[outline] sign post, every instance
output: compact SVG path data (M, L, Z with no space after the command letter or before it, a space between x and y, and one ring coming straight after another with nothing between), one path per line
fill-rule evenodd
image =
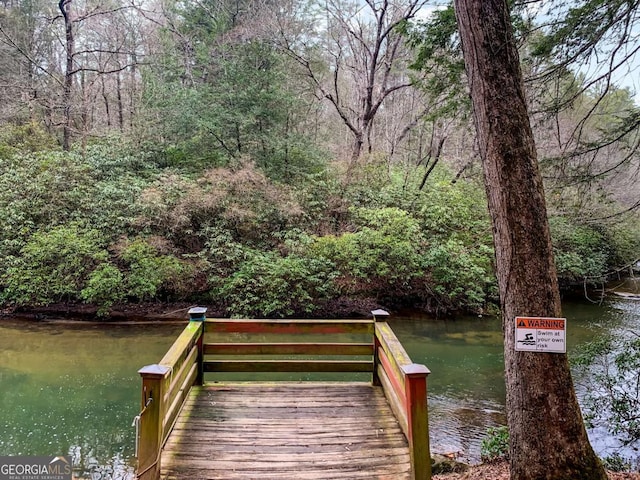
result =
M516 336L515 347L516 351L538 352L545 353L566 353L566 318L526 317L515 317L515 332Z

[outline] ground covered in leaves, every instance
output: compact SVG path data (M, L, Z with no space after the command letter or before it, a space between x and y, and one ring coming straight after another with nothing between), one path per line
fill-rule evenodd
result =
M451 473L435 475L433 477L434 480L509 480L509 467L507 461L499 461L484 464L471 466L467 471L459 473ZM619 473L609 472L609 480L640 480L640 473Z

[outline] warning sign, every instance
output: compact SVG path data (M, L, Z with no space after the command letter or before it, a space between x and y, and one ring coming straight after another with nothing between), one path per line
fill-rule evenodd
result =
M566 353L566 318L523 317L515 317L515 351L522 351L556 353Z

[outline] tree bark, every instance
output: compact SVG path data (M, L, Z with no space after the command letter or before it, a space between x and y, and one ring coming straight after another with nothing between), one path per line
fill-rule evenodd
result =
M566 354L515 351L515 316L561 317L561 305L547 217L544 193L525 98L521 70L506 0L455 0L456 11L483 165L489 209L492 218L498 281L502 308L507 394L507 418L510 436L511 479L516 480L543 480L606 479L606 473L589 443L574 389Z
M64 20L65 28L65 49L66 57L65 74L63 90L63 138L62 142L63 150L67 151L70 150L71 140L72 118L71 109L73 78L73 70L75 50L75 45L73 27L73 22L71 16L71 4L72 0L60 0L58 5Z

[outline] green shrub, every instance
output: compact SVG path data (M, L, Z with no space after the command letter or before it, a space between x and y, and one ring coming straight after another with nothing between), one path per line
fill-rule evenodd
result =
M16 153L33 152L44 150L56 149L57 144L56 139L45 131L40 125L34 122L30 122L18 125L10 123L5 123L0 126L0 158L8 158Z
M290 188L273 183L251 163L234 170L223 168L206 170L195 180L179 175L167 175L145 190L141 196L142 224L155 233L169 239L176 245L189 253L199 253L206 245L210 230L230 232L234 241L266 250L273 246L273 233L289 229L303 214Z
M318 237L308 251L312 257L324 258L335 266L339 276L336 280L342 294L386 298L405 295L411 292L413 280L424 275L422 252L424 241L417 221L406 212L396 208L366 209L362 208L354 212L354 216L361 225L355 232L344 233L338 236L330 235Z
M493 271L493 249L484 245L475 247L466 245L461 241L452 238L440 243L435 243L427 248L425 254L425 265L429 273L431 290L441 309L447 311L456 309L479 310L488 302L497 299L497 288Z
M55 227L46 231L36 232L27 242L16 257L11 258L3 279L4 286L3 301L17 305L43 305L64 301L76 301L89 276L96 266L107 259L108 255L102 244L99 232L83 228L77 223Z
M109 178L94 165L100 161L96 157L106 152L107 148L92 150L92 164L76 153L52 151L16 154L6 161L0 163L0 222L3 227L0 231L0 269L6 256L15 256L34 232L49 230L55 226L76 223L101 232L107 244L124 234L134 234L136 218L139 214L137 199L146 184L147 180L127 174L115 175ZM108 169L111 163L107 160L104 168Z
M640 218L638 215L632 216L630 215L626 217L624 222L616 223L607 227L605 233L605 240L610 247L609 270L614 271L621 269L628 271L625 267L637 261L640 250Z
M603 466L608 470L614 472L630 472L632 466L630 460L622 457L618 454L615 454L602 458Z
M331 266L328 262L318 259L303 258L296 255L281 256L275 252L247 252L247 258L239 265L237 270L227 277L214 277L210 279L213 287L211 293L215 299L227 305L228 313L234 317L284 317L299 313L311 313L315 308L318 300L330 296L333 274Z
M490 462L502 459L509 459L509 434L507 426L501 426L499 427L490 427L487 431L487 435L481 440L481 459L485 462Z
M179 297L187 294L191 285L189 280L193 277L194 270L192 265L182 261L170 254L160 254L154 246L144 239L138 238L124 246L118 257L124 264L124 270L125 294L128 299L139 301L158 299L163 296L177 295Z
M118 268L109 262L106 262L97 267L91 274L80 294L81 298L87 302L98 306L98 315L103 315L107 314L112 305L125 299L125 291L124 276Z
M78 157L67 153L53 151L15 155L8 160L0 163L0 220L4 228L0 231L0 239L7 240L14 238L27 238L37 230L47 230L59 225L67 224L72 222L81 223L89 203L92 182L89 168L84 165Z
M570 285L586 281L592 283L603 281L608 270L610 254L610 248L603 234L592 226L582 225L576 223L567 218L557 217L549 218L553 243L555 260L559 280L562 285Z

